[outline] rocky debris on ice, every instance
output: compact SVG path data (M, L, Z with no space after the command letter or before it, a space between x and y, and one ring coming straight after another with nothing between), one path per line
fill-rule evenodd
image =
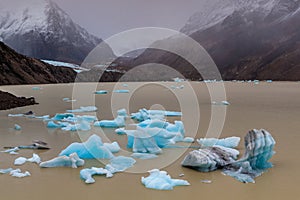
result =
M141 180L142 184L147 188L159 190L174 190L172 189L176 186L187 186L191 184L188 181L179 179L172 179L170 175L168 175L166 171L161 171L157 169L154 169L148 172L151 174L147 177L142 177Z
M80 167L84 165L85 161L79 158L77 154L78 153L73 153L68 156L60 156L55 158L48 161L42 162L39 166L43 168L64 167L70 167L75 168Z
M90 184L95 182L95 179L92 177L95 175L106 175L107 178L111 178L112 177L114 173L121 172L125 171L126 170L134 165L136 161L132 158L123 156L119 156L111 159L109 164L106 165L105 168L95 168L95 167L84 169L80 171L80 177L86 182L84 183Z
M254 129L249 132L245 137L245 146L246 150L242 158L236 162L229 165L224 168L223 173L232 177L244 183L255 183L255 178L259 176L268 169L273 167L272 163L268 162L269 160L275 153L273 150L274 146L276 143L274 139L271 134L267 131L263 129L259 130Z
M196 141L203 147L211 147L215 145L231 148L234 148L238 146L240 141L240 137L230 137L221 139L213 138L201 138Z
M22 165L26 163L27 162L35 163L39 164L41 162L41 158L36 154L32 154L34 155L32 157L28 159L24 157L20 157L18 158L14 161L14 165Z
M70 145L59 154L59 156L63 156L64 155L68 156L72 154L73 153L77 153L78 157L82 159L110 159L114 157L113 153L117 152L118 147L120 146L116 144L118 143L107 144L103 144L101 138L97 135L93 134L95 135L90 136L88 140L86 142L80 143L73 143Z

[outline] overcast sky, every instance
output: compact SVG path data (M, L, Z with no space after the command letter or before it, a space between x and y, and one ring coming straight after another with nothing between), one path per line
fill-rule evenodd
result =
M128 29L149 26L163 27L178 30L183 26L192 14L199 10L204 1L202 0L84 0L52 0L55 2L72 17L72 19L91 33L104 39L112 35Z

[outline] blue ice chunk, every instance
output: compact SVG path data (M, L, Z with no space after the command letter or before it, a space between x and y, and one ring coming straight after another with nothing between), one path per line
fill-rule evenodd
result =
M67 110L67 112L74 113L90 112L94 112L98 110L97 107L93 106L89 106L83 107L83 106L78 109L71 110Z
M127 90L115 90L112 92L117 93L129 93L131 91Z
M131 154L131 157L137 158L142 160L151 159L157 158L158 156L154 154L144 153L135 153Z
M94 183L95 181L93 177L95 175L106 175L107 179L108 178L112 177L114 173L125 171L127 169L131 167L135 164L136 161L134 159L127 157L121 156L117 156L119 157L114 157L114 158L110 160L110 164L108 164L104 167L106 168L99 168L91 167L93 168L84 169L80 171L80 178L82 179L88 184Z
M161 171L157 169L154 169L148 172L151 174L147 177L142 177L141 180L142 184L144 184L146 188L154 189L159 190L173 190L173 187L178 186L187 186L191 184L187 181L179 179L173 179L168 175L166 171Z
M274 81L270 80L265 81L268 83L272 83Z
M39 164L41 162L41 158L36 154L32 154L34 155L32 157L28 159L24 157L20 157L16 159L15 158L14 165L22 165L26 163L27 162L35 163Z
M108 91L106 90L99 90L101 91L96 91L95 94L108 94Z
M16 124L14 125L14 129L18 131L22 129L20 125Z
M95 122L94 125L96 127L100 127L113 128L124 127L126 125L125 122L125 117L121 116L119 116L113 120L103 120Z
M75 117L75 115L71 113L61 113L57 114L51 119L55 121L60 121L64 119L66 119L70 117Z
M120 116L128 117L128 115L126 109L121 109L117 111L117 115Z
M76 152L78 156L82 159L96 159L94 158L103 159L110 159L114 157L114 156L110 150L105 146L104 146L100 137L96 135L93 135L89 137L89 138L86 142L82 143L73 143L60 153L59 156L63 156L64 155L68 156L71 154Z
M118 153L120 150L121 149L118 143L116 142L112 142L114 143L104 143L103 145L113 153Z
M202 138L197 140L198 143L204 147L210 147L216 145L217 145L230 148L234 148L238 146L240 141L240 137L229 137L227 138L222 139L212 138Z
M91 130L91 126L90 125L87 121L81 120L81 121L74 124L66 123L64 127L62 127L62 130L67 131L87 131Z
M120 135L125 135L126 133L126 132L125 128L119 128L115 130L115 134L116 133Z
M57 157L51 160L40 163L40 167L44 168L61 167L69 167L76 168L84 165L84 160L80 159L77 154L78 153L73 153L68 156L65 156L65 155Z
M171 111L157 110L148 110L144 108L142 109L140 109L137 113L133 113L131 114L131 118L136 120L140 122L144 121L148 119L163 119L165 116L170 117L182 116L182 113L180 112Z
M12 171L14 170L11 168L7 168L9 169L0 169L0 174L7 174L11 172Z
M193 143L194 142L194 138L190 137L185 137L183 140L183 142L189 143Z
M53 121L49 121L47 124L47 128L61 128L64 126L61 124L57 124Z
M32 87L32 90L37 91L43 89L41 87L35 86L37 87Z

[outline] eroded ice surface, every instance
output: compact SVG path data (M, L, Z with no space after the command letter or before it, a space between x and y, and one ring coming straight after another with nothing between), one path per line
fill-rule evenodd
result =
M69 155L71 156L60 156L55 158L48 161L47 161L40 163L40 167L45 168L62 167L69 167L76 168L84 165L85 161L79 158L77 154L78 153L73 153Z
M125 171L127 169L131 167L135 164L136 161L133 158L121 156L117 156L119 157L114 157L114 158L110 160L110 164L108 164L104 167L106 168L95 168L95 167L84 169L80 171L80 177L88 184L94 183L95 181L93 177L95 175L106 175L107 179L108 178L112 177L114 173Z
M161 171L157 169L154 169L148 172L151 174L147 177L142 177L141 180L142 184L144 184L146 188L154 189L159 190L173 190L173 187L178 186L187 186L191 184L188 181L179 179L172 179L170 175L168 175L166 171Z
M211 147L215 145L224 146L224 147L233 148L237 147L240 141L240 138L238 137L230 137L221 139L213 138L202 138L197 140L198 143L203 147Z
M246 150L242 158L236 162L228 166L226 166L223 172L225 174L231 176L240 181L246 183L250 183L248 182L254 183L257 176L259 176L269 168L273 166L268 160L273 156L275 152L273 150L274 146L276 142L270 133L263 129L259 130L254 129L247 134L245 138L245 146Z
M63 156L64 155L68 156L76 152L78 156L82 159L92 159L96 158L101 159L110 159L114 157L113 154L108 147L103 144L101 138L97 135L93 135L89 137L89 138L86 142L80 143L73 143L70 145L59 154L59 156Z

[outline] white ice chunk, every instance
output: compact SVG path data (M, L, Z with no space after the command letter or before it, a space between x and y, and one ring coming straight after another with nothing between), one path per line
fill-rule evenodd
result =
M62 167L69 167L76 168L84 165L85 161L79 158L77 154L78 153L73 153L69 155L71 156L60 156L55 158L51 160L40 163L40 167L45 168Z
M14 129L19 131L20 130L22 129L20 125L16 124L14 125Z
M194 138L190 137L185 137L183 140L183 142L189 143L193 143L194 142Z
M191 184L187 181L179 179L173 179L168 175L166 171L161 171L157 169L154 169L148 172L151 174L147 177L142 177L141 180L142 184L144 184L146 188L154 189L159 190L173 190L173 187L176 186L186 186Z
M23 173L22 173L20 169L15 169L17 170L12 170L10 173L10 175L14 177L21 178L29 176L31 176L31 174L27 171Z
M222 139L212 138L202 138L197 140L198 143L204 147L211 147L215 145L223 146L224 147L233 148L237 147L240 141L240 137L229 137L227 138Z
M93 106L88 106L84 107L80 107L79 109L70 110L67 110L67 112L74 113L89 112L94 112L98 110L97 107Z
M22 157L17 158L14 162L14 165L22 165L26 163L27 159L28 158Z

